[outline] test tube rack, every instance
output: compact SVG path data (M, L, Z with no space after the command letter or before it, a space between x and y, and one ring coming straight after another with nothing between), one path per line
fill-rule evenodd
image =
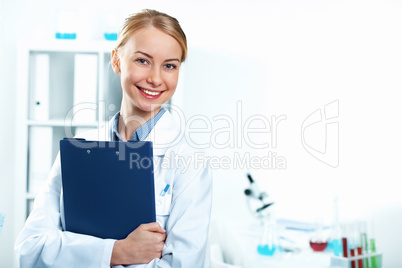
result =
M369 253L367 254L351 257L331 256L331 259L330 268L348 268L352 267L352 262L355 262L355 266L354 264L353 267L360 268L382 268L382 253ZM359 260L362 261L367 258L369 264L368 267L363 267L363 265L359 264ZM368 262L364 262L362 263L366 263Z

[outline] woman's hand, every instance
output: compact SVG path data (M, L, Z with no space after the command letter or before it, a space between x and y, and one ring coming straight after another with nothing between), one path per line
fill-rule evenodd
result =
M154 223L142 224L132 232L124 239L116 241L113 248L111 261L111 265L121 265L142 264L146 264L155 258L161 258L165 239L166 239L166 231L156 222L152 222Z

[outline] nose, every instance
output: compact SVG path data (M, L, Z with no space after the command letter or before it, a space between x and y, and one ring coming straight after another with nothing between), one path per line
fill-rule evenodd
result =
M153 67L149 72L147 79L147 82L153 86L156 87L160 86L162 84L162 80L161 73L159 68Z

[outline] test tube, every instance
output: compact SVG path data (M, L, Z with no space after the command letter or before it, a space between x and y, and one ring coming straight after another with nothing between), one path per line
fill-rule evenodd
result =
M364 242L362 238L362 233L364 229L365 223L366 222L360 221L359 221L355 223L355 230L354 234L355 244L355 255L360 257L356 262L357 267L359 268L363 268L363 244ZM368 264L367 263L365 267L368 268Z
M368 236L370 245L369 249L370 253L376 253L376 246L374 234L374 225L373 221L370 221L368 225ZM375 256L371 256L373 257L370 257L370 268L377 268L377 260Z
M358 247L357 248L357 254L358 256L362 256L362 247L360 246ZM358 262L358 268L363 268L363 259L359 259Z
M349 249L350 255L351 257L355 257L357 254L356 250L358 243L358 238L357 240L358 235L357 228L357 224L356 222L352 222L349 227L350 228L349 237ZM352 260L351 263L351 268L356 268L356 260Z
M341 233L339 221L339 202L338 197L334 198L333 208L334 212L333 219L332 240L334 254L335 256L339 256L343 253L342 252Z
M367 255L368 253L367 227L367 222L365 221L361 221L359 225L360 239L360 243L361 247L362 255ZM368 258L363 258L363 267L365 268L369 268L369 265Z
M343 253L343 257L347 258L348 256L348 227L346 223L345 223L341 225L341 231L342 243Z
M333 232L332 237L333 235L333 245L334 255L336 256L340 256L342 253L341 233L341 232L339 224L335 224L333 228Z

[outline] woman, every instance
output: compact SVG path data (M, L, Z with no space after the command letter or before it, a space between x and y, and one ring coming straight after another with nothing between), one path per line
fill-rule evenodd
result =
M122 240L105 239L64 231L63 196L61 186L60 158L58 156L49 176L46 189L38 195L35 201L34 208L16 242L16 251L21 267L104 267L126 265L134 267L208 267L207 240L211 203L211 172L207 165L195 163L194 151L183 140L179 140L181 129L169 112L160 106L165 103L173 96L177 85L180 65L185 60L187 51L186 37L177 20L165 14L152 10L145 10L128 18L119 34L116 48L112 52L111 61L114 72L120 75L123 92L121 109L110 122L108 129L102 129L85 134L81 137L90 140L113 140L117 141L138 140L152 141L154 146L155 192L160 193L167 184L172 185L162 199L158 196L156 208L157 222L141 225ZM167 167L163 165L173 155L181 159L191 159L184 172L171 166Z

